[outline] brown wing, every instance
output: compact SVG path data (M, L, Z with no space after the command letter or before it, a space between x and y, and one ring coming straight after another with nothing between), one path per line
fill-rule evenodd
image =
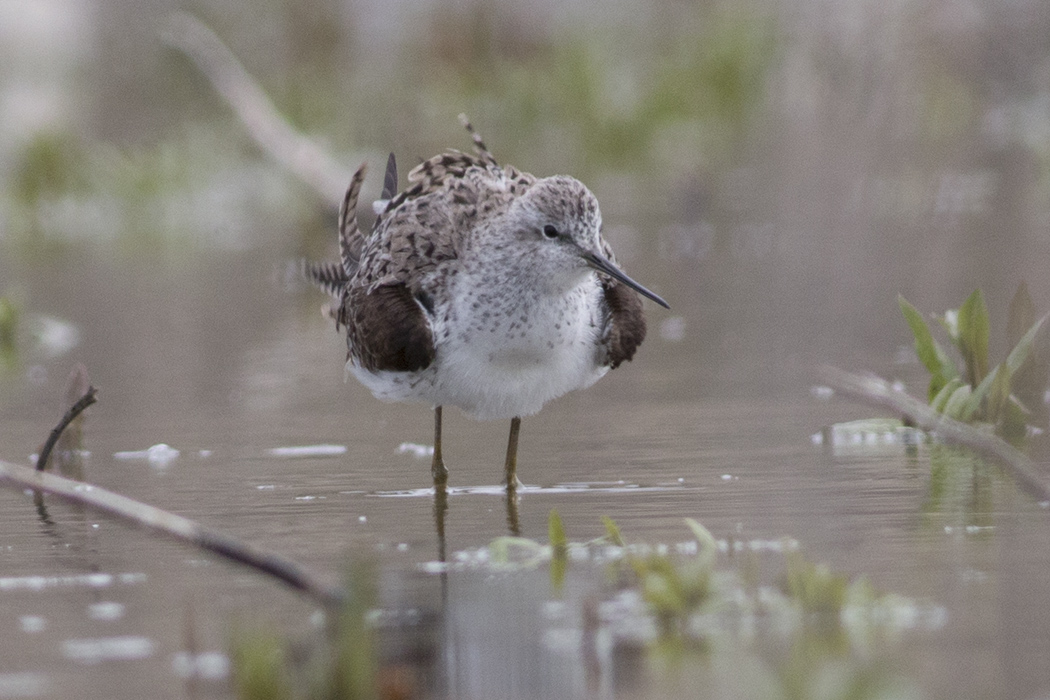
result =
M347 323L348 352L366 369L373 371L385 370L410 372L425 369L434 359L435 351L430 324L409 288L403 284L382 285L370 291L362 287L351 288L343 308Z
M349 282L342 316L348 328L348 351L365 368L370 370L417 371L426 368L435 358L435 350L430 318L434 311L433 291L442 270L453 273L463 239L473 229L478 212L462 177L450 176L427 182L436 189L408 197L404 192L398 195L377 222L377 226L365 244L358 269Z
M604 298L609 313L607 331L604 342L606 356L604 362L612 369L616 369L623 361L630 361L645 338L647 330L640 297L634 290L614 280L602 279Z
M454 276L461 247L481 218L497 214L536 179L512 168L501 169L472 128L468 127L478 152L476 156L454 150L435 156L415 167L408 175L409 187L392 198L377 218L371 236L365 241L357 271L349 281L341 315L348 327L348 349L364 368L372 370L416 371L428 367L436 355L430 321L435 309L433 293L446 273Z

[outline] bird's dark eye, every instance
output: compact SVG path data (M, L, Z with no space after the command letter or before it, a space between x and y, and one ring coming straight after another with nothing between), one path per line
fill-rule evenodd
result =
M559 235L559 231L554 225L548 224L543 227L543 234L546 238L551 239L556 239Z

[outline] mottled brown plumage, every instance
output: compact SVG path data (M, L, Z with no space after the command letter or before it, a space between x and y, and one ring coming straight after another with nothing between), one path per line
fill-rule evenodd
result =
M396 194L396 165L392 154L388 161L382 199L376 203L377 218L369 236L362 235L354 217L365 168L355 174L341 208L339 224L341 265L310 265L309 276L338 300L337 325L347 325L348 369L380 399L455 405L477 418L513 417L506 467L508 488L515 486L516 440L520 416L535 413L546 401L577 388L589 386L610 369L632 359L646 332L639 292L666 307L662 299L624 275L602 236L598 201L579 181L563 176L540 178L497 162L473 128L463 120L475 143L476 155L451 150L422 162L408 174L408 188ZM434 479L444 479L439 428L435 435Z

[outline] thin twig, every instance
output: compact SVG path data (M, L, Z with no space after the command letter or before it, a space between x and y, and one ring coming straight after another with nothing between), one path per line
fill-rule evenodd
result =
M0 460L0 482L16 488L45 492L63 499L108 513L136 525L145 527L220 555L225 558L276 578L296 590L303 592L324 605L336 605L344 599L345 593L342 588L328 584L299 564L280 555L268 552L205 527L191 520L137 501L96 486L5 462Z
M888 409L898 415L906 417L916 426L932 434L942 442L964 446L995 460L1017 481L1022 488L1042 503L1050 502L1050 484L1040 475L1031 459L995 435L977 429L936 412L927 405L902 391L895 390L887 381L874 375L850 373L833 367L824 367L820 369L821 378L835 390L869 404Z
M96 402L97 388L89 386L85 394L70 407L48 437L39 454L36 465L36 471L42 471L46 469L50 455L61 434L72 421L89 406Z
M282 116L265 93L228 48L208 26L189 13L176 13L171 17L162 36L166 43L186 54L203 73L245 126L250 136L264 152L311 187L324 199L337 206L350 178L350 171L339 164L330 153L306 136L294 129Z

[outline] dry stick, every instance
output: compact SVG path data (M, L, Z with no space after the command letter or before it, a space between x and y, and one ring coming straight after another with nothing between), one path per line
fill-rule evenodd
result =
M61 434L72 421L89 406L96 402L97 389L90 385L84 395L70 407L56 426L51 432L40 452L36 465L36 470L41 471L46 469L50 455Z
M63 499L114 515L136 525L142 526L194 545L274 577L326 605L336 605L344 599L345 593L340 587L327 584L296 562L236 540L216 531L204 527L194 521L134 500L96 486L6 462L0 460L0 482L19 488L45 492Z
M822 379L836 390L869 404L889 409L895 413L907 418L918 427L930 433L943 442L965 446L995 460L1019 483L1022 488L1042 503L1050 502L1050 486L1038 472L1031 459L995 435L987 433L938 413L922 402L901 391L896 390L885 380L874 375L863 375L851 373L832 367L821 367L820 372Z
M186 54L207 77L215 89L233 110L257 145L272 158L314 189L322 198L338 205L351 173L339 164L329 153L312 140L294 129L281 115L262 89L212 30L193 15L186 13L175 13L168 22L163 38L165 42Z

